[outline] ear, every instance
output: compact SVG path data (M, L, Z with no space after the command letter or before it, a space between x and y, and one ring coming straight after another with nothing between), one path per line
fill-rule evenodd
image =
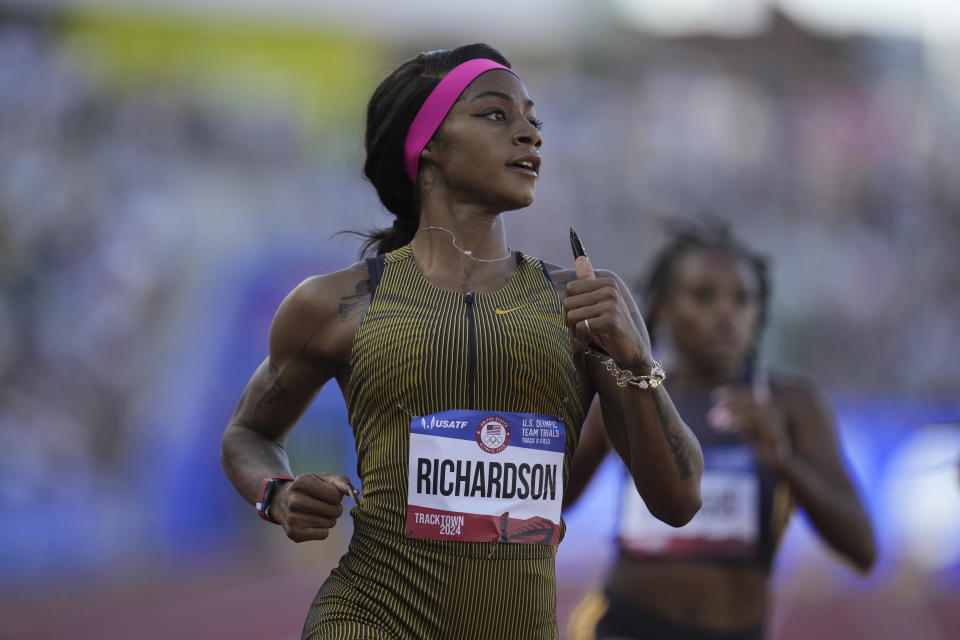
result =
M420 179L431 184L436 184L439 179L438 165L440 164L440 155L439 150L441 147L435 140L431 140L421 153L419 165L420 169Z
M421 152L420 157L421 161L428 160L432 163L436 164L440 161L440 156L444 148L444 139L445 123L441 123Z
M436 155L434 152L433 148L435 144L433 139L431 139L421 152L420 157L421 162L424 160L428 160L432 162L436 162Z

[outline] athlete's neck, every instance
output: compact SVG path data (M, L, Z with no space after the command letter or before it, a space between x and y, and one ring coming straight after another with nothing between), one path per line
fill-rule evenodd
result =
M428 280L440 288L451 290L488 292L500 288L516 269L516 261L510 260L511 252L507 245L502 220L498 214L462 208L458 210L422 210L419 229L411 243L414 258Z

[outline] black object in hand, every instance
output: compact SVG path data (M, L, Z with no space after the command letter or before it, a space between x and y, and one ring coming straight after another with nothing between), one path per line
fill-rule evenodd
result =
M575 259L586 255L583 245L577 233L570 227L570 240L573 253Z

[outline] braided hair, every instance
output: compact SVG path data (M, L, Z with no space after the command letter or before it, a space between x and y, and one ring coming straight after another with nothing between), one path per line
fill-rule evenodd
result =
M670 290L676 266L689 252L719 250L741 259L753 269L758 281L759 315L753 343L747 359L748 368L752 370L758 354L759 345L768 317L771 288L769 261L766 257L752 250L735 237L726 221L714 216L701 216L694 219L680 218L671 218L664 221L669 238L668 242L659 250L638 286L643 308L643 314L652 344L656 342L656 311Z

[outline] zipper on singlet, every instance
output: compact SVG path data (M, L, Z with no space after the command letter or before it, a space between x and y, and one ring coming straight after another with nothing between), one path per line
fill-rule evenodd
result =
M474 315L474 301L475 293L471 291L464 294L466 309L466 315L468 326L468 346L467 363L468 367L467 376L467 401L470 409L474 409L474 386L476 363L476 331Z

